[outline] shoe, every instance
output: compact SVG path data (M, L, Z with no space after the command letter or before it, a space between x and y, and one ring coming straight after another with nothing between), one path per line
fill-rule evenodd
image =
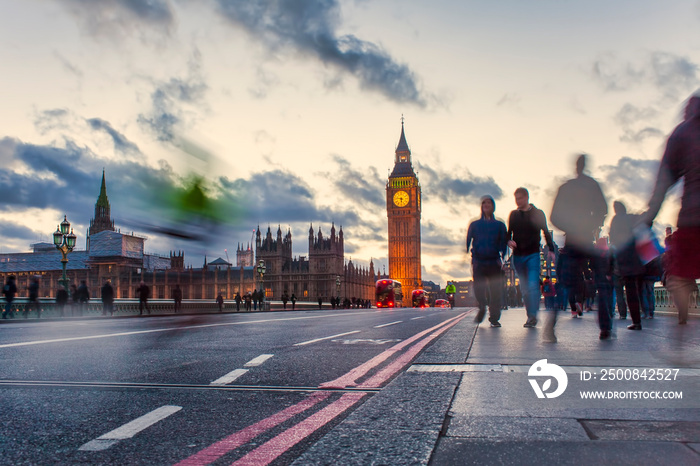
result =
M476 323L480 323L483 321L485 314L481 314L479 313L475 316L474 321Z
M543 342L552 343L556 343L557 339L554 333L554 329L545 327L544 331L542 335Z
M642 330L642 328L641 324L632 324L627 327L628 330Z
M491 328L500 328L501 326L502 325L498 322L491 322L490 325Z
M649 319L653 319L654 317L655 316L651 315L647 318Z
M679 321L679 323L677 324L682 325L687 325L687 321Z
M599 339L602 340L604 340L611 339L612 335L612 334L610 331L606 330L602 330L599 335Z
M529 318L523 326L525 328L533 328L535 327L537 323L537 319L535 318Z
M577 318L579 314L575 311L572 311L571 314L572 314L572 318Z
M626 316L622 316L618 319L621 320L626 320L627 318Z

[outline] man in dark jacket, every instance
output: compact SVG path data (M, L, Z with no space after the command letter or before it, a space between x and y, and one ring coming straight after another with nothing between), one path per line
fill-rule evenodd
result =
M468 253L471 247L474 290L478 304L479 310L474 322L481 322L485 315L487 302L489 309L489 320L492 327L500 327L502 276L502 259L507 249L507 231L504 223L494 218L495 204L493 197L486 195L481 198L481 218L470 223L467 234L466 245Z
M519 277L524 298L527 316L527 320L523 327L531 328L536 326L540 299L540 243L541 239L540 232L543 232L549 251L550 260L554 260L554 245L548 229L545 213L529 202L529 192L525 187L519 187L514 193L517 209L511 212L508 221L508 246L512 249L514 267Z

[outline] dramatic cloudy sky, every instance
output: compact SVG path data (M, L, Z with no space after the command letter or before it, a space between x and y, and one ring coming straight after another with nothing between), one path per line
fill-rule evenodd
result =
M514 205L512 193L520 185L530 188L532 201L548 214L558 185L573 174L573 158L582 151L591 154L590 173L601 181L610 204L619 198L633 211L644 208L667 135L679 121L684 100L700 86L700 4L697 0L541 1L406 0L0 0L0 233L2 252L28 251L30 243L47 239L66 213L83 245L104 169L116 226L148 237L147 251L167 255L171 249L185 249L186 262L195 266L229 252L232 261L237 244L249 242L253 228L292 230L295 255L306 255L309 224L327 234L333 222L344 229L347 256L364 267L373 259L380 270L387 258L385 187L404 115L406 135L423 189L423 278L440 282L472 276L463 240L468 222L478 214L478 197L489 193L497 199L497 215L505 218ZM218 229L209 228L212 219L177 212L173 203L197 178L222 216ZM165 230L201 231L207 229L206 242L179 241L158 232ZM672 195L662 211L659 226L674 224L679 202Z

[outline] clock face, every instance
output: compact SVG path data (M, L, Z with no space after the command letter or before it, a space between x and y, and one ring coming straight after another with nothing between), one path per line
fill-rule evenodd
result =
M405 206L408 204L409 200L409 196L407 192L403 191L398 191L394 194L393 198L393 202L394 202L396 206L401 207Z

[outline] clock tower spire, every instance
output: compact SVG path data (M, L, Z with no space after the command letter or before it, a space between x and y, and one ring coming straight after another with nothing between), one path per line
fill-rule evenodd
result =
M410 149L406 141L403 115L400 138L395 151L395 163L386 185L386 195L388 226L388 243L389 277L402 283L404 298L404 306L411 306L411 292L416 289L422 289L421 272L421 189L419 181L412 165Z

